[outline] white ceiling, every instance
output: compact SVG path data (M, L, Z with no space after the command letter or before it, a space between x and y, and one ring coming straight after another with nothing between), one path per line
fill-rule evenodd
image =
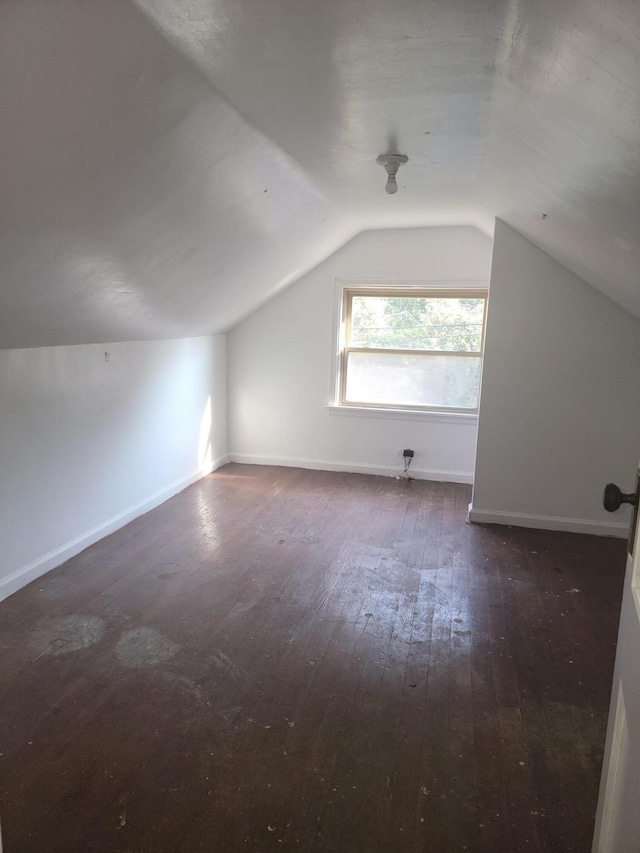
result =
M358 232L370 228L473 223L490 234L496 215L640 317L640 5L633 0L393 0L109 0L0 0L0 219L0 346L10 347L196 335L225 329ZM377 154L396 149L411 159L399 172L399 194L387 196Z

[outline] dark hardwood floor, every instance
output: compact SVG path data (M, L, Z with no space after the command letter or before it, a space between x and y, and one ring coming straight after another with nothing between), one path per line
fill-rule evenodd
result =
M6 853L300 851L319 853L449 853L453 851L587 853L590 849L604 740L625 558L624 541L465 523L471 488L467 486L282 468L228 465L0 604L0 816Z

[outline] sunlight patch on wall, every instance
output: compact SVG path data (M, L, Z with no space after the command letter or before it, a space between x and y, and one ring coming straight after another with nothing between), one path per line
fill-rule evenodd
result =
M210 395L205 406L200 425L198 447L198 466L203 475L210 473L213 465L212 452L212 438L211 434L212 424L212 403Z

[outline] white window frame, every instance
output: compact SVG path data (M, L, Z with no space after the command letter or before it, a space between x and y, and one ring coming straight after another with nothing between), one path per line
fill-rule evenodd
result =
M401 281L385 282L336 280L339 297L338 306L338 343L334 368L335 390L334 401L329 407L338 413L388 416L392 415L418 417L450 418L454 420L477 421L478 407L463 408L411 405L386 404L377 402L350 402L345 399L346 379L346 364L348 352L355 351L376 352L378 348L349 347L348 339L351 305L353 295L431 297L468 297L484 299L482 342L481 351L471 353L467 352L445 351L441 355L467 357L480 357L482 371L488 300L488 281ZM380 348L381 352L437 355L439 351L425 350Z

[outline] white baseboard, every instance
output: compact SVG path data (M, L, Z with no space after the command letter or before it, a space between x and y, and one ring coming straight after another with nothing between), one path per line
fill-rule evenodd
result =
M315 470L322 470L386 476L392 476L401 472L402 467L381 466L353 463L342 461L329 461L300 457L262 456L231 452L230 461L247 464L284 466L282 467L296 467ZM473 483L473 472L448 471L433 469L416 468L412 466L410 470L411 476L416 479L469 484Z
M629 530L629 523L597 521L592 520L511 512L478 509L470 505L468 517L470 522L479 523L487 523L555 531L560 531L626 538Z
M153 494L143 501L98 525L0 580L0 602L7 597L49 571L63 563L106 536L114 532L136 518L158 506L179 492L206 476L201 469ZM229 456L227 455L214 463L212 470L229 461Z
M233 461L231 455L227 453L213 461L211 471L216 471L217 469L230 462Z

